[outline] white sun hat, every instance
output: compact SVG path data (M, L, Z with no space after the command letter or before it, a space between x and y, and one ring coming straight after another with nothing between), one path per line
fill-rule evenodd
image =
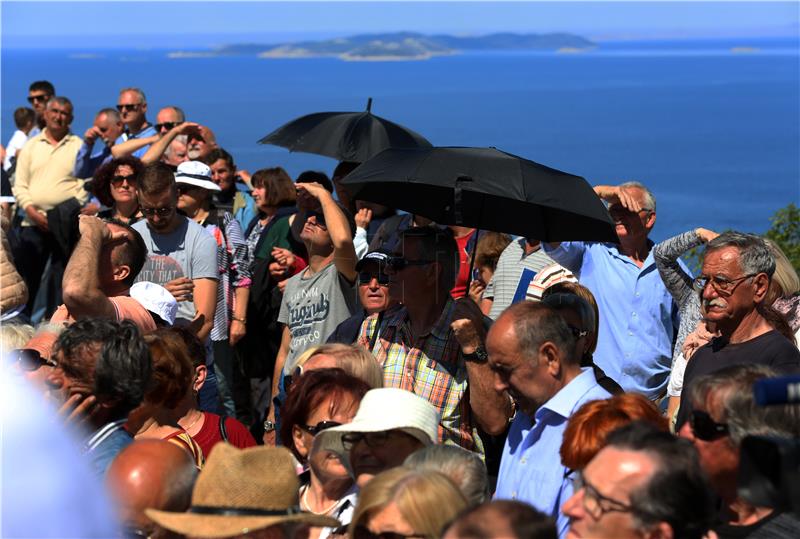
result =
M221 191L220 187L212 181L212 172L209 166L199 161L187 161L178 165L175 175L175 179L177 183L191 185L212 191Z
M440 420L439 413L431 403L409 391L396 388L379 388L368 391L365 395L352 422L322 431L315 438L313 447L333 452L343 457L348 456L342 442L342 436L348 433L359 432L379 432L393 430L400 430L414 437L426 446L438 443L438 427Z
M156 314L170 326L174 324L178 308L178 303L172 294L165 288L153 282L141 281L132 285L129 292L131 297L136 300L149 311Z

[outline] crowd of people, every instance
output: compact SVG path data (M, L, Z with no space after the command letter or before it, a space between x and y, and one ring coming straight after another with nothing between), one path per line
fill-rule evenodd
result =
M76 442L56 456L87 470L83 480L57 483L77 506L89 490L111 508L113 532L123 537L380 538L756 538L800 536L800 520L787 504L767 504L742 487L739 472L749 437L800 438L800 408L791 404L760 405L754 396L753 384L800 371L800 278L778 245L755 234L697 228L655 245L649 236L656 222L656 198L639 182L595 186L615 225L619 243L549 242L449 225L352 197L340 180L359 164L342 161L331 174L308 170L294 179L281 167L242 171L208 127L188 120L179 105L161 107L151 125L144 91L122 88L115 108L102 108L82 138L71 132L72 103L45 80L29 86L30 109L21 107L13 115L18 128L3 153L1 314L5 383L23 387L26 398L42 402ZM696 278L679 257L692 248L704 249ZM33 414L34 406L5 399L3 416ZM9 530L25 530L25 511L3 512ZM6 432L3 437L34 448L40 439ZM28 489L55 489L53 476L37 478ZM87 524L74 533L101 536L107 528ZM87 522L101 518L94 502L85 502Z

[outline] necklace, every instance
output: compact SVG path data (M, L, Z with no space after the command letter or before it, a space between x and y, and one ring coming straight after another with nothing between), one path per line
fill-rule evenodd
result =
M196 424L204 415L201 411L199 414L192 422L185 426L182 426L183 430L188 432L190 428Z
M339 500L334 501L331 505L324 510L320 512L314 511L309 504L307 500L307 496L310 486L306 484L304 492L301 499L302 505L304 505L306 509L314 514L319 515L324 515L328 514L339 504Z

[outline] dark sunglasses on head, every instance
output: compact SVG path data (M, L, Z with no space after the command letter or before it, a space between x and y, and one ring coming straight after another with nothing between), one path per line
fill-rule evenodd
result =
M46 94L42 94L42 95L29 96L27 99L30 104L41 101L47 101L50 97L50 96Z
M327 420L319 422L315 425L297 425L304 430L315 436L320 432L341 425L341 423L334 421Z
M586 330L582 330L576 327L571 325L567 325L570 331L574 336L577 340L584 337L590 333Z
M10 357L11 361L18 363L21 369L31 372L37 370L41 367L47 365L54 367L58 365L54 360L42 357L40 353L35 349L18 349L10 351Z
M691 412L690 421L690 425L695 438L705 441L714 441L728 435L729 430L727 424L715 422L707 412L695 410Z
M388 275L382 272L372 273L374 272L361 271L358 275L358 283L361 285L366 285L370 284L373 278L377 279L378 284L385 286L389 284L389 279Z
M116 107L119 112L128 111L133 111L137 110L140 106L142 104L118 104Z
M127 181L128 184L135 184L137 179L136 175L116 175L111 178L111 184L116 187L120 185L124 182Z
M165 122L161 123L158 123L154 125L155 129L159 132L163 130L162 129L170 130L181 124L178 122Z

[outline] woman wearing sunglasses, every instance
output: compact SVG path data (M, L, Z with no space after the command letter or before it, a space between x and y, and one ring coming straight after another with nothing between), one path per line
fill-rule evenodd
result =
M138 158L127 156L112 160L98 168L94 176L93 185L93 193L107 209L100 212L97 216L104 219L115 219L128 224L132 224L144 217L139 208L137 193L137 179L143 168L143 164Z
M299 377L290 388L285 402L281 408L281 420L280 434L283 445L290 449L304 469L301 475L301 487L299 493L301 509L319 515L325 515L335 517L346 526L355 507L356 489L346 467L335 453L312 447L315 436L326 429L351 422L365 393L370 389L367 383L346 373L340 369L320 369L308 372ZM330 528L311 528L308 539L326 538L333 532Z

